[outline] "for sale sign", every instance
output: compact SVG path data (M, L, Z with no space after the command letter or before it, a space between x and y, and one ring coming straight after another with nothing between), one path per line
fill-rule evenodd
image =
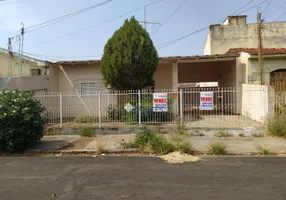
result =
M213 101L213 92L200 92L200 110L214 110Z
M166 93L153 93L153 112L168 112L168 94Z

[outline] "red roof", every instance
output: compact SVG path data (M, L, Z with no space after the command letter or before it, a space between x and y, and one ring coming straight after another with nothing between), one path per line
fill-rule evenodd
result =
M230 49L228 53L234 53L243 52L248 53L252 55L258 55L258 48L233 48L231 49ZM264 48L263 50L263 54L266 55L284 54L286 54L286 48Z

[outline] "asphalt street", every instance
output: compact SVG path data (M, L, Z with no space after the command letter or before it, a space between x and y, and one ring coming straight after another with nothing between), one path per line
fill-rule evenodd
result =
M286 158L278 157L203 157L204 161L193 163L171 165L166 163L159 158L151 157L124 157L29 157L25 158L19 157L0 157L0 199L6 200L64 200L97 200L106 199L110 200L123 199L132 199L136 200L147 199L187 199L202 200L206 199L229 200L246 200L250 199L269 200L286 200Z

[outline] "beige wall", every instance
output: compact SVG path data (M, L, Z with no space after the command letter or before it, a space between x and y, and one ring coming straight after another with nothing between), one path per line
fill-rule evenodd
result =
M12 61L11 76L18 76L18 58L17 56L13 56L11 60L9 54L2 52L0 52L0 77L8 77L8 69L10 62ZM32 60L25 59L24 58L22 65L22 75L23 77L28 76L30 76L30 69L42 69L42 75L47 75L49 74L49 70L45 68L41 67L49 64L45 62L46 61L40 62L36 61L37 60L31 59ZM34 62L32 61L33 60L34 60Z
M206 55L223 54L227 52L230 48L258 48L257 35L257 24L245 24L241 23L238 25L235 24L231 25L210 25L207 41L204 48L204 54ZM286 42L281 42L285 39L286 27L286 22L267 22L263 24L263 48L286 48Z
M178 71L179 83L186 83L207 82L219 82L219 86L222 87L227 87L236 86L236 62L234 61L223 61L219 62L211 62L189 63L179 63L178 67Z
M155 73L154 74L155 88L158 89L171 89L173 88L172 75L172 63L167 63L169 64L159 64L157 68Z
M264 81L267 83L271 82L270 81L270 73L276 70L282 69L286 69L286 56L283 57L278 55L279 56L267 57L269 56L264 56ZM247 72L248 76L248 83L256 84L260 84L260 74L259 76L260 70L257 58L250 58L248 64L248 68Z
M77 80L91 79L95 79L102 80L103 78L101 72L100 64L93 64L87 65L89 64L84 64L82 65L62 65L63 68L71 81L73 82ZM58 91L61 92L71 92L73 91L73 87L70 83L69 81L59 67L60 66L55 66L57 71L58 71Z
M36 90L43 91L51 91L50 88L50 83L49 76L39 75L41 76L36 76L22 77L22 90L27 91L38 91ZM12 77L11 80L11 89L14 90L18 88L18 78Z

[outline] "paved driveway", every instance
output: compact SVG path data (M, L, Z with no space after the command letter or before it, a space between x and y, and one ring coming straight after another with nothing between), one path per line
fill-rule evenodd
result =
M250 158L242 157L238 158L234 157L205 157L203 162L173 165L166 164L160 158L146 157L127 157L122 157L31 157L27 158L13 157L0 157L0 199L19 200L50 200L53 193L57 194L54 199L81 200L97 200L108 199L112 200L121 199L133 199L137 200L146 199L187 199L202 200L206 199L229 200L242 200L254 199L265 200L267 199L284 200L286 196L286 186L285 182L286 172L286 158L279 157L271 158L266 158L256 157Z

